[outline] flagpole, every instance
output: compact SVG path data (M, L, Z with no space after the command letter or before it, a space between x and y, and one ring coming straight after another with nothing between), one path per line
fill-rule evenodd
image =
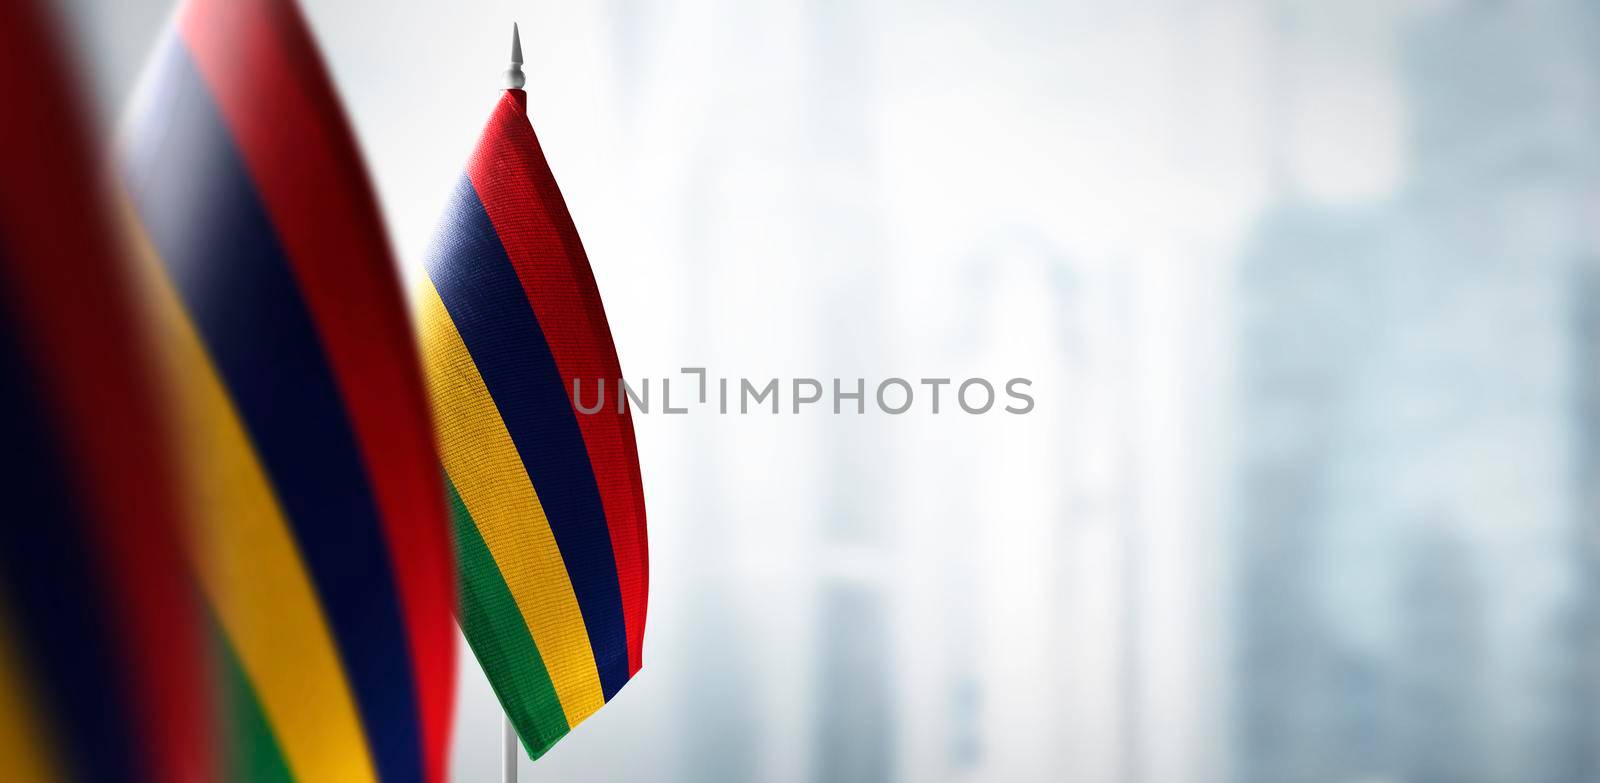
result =
M517 783L518 777L518 752L517 748L519 741L516 731L508 715L502 714L501 752L501 783Z
M514 22L512 48L509 68L504 73L504 89L522 89L525 84L525 76L522 70L523 59L518 28Z
M502 713L501 749L501 783L517 783L518 773L519 738L508 714ZM525 83L525 77L522 70L523 58L518 27L514 22L511 54L508 68L503 75L504 88L510 90L522 89Z

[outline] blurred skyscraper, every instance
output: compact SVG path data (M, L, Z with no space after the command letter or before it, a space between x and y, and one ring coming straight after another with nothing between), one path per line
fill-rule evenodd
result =
M1573 599L1553 642L1569 656L1556 683L1564 709L1558 715L1570 725L1564 757L1559 760L1577 779L1600 780L1600 653L1600 579L1600 361L1600 274L1600 266L1591 262L1571 292L1576 300L1573 327L1576 332L1572 358L1576 371L1577 495L1574 511L1574 525L1568 537L1575 574Z
M1310 203L1289 186L1256 229L1240 265L1236 512L1235 765L1240 780L1587 781L1595 779L1594 501L1596 323L1591 317L1596 193L1600 38L1590 4L1568 0L1534 2L1455 2L1425 10L1399 38L1410 164L1394 197L1337 209Z
M879 102L875 10L846 0L809 0L797 8L804 35L799 121L805 129L803 153L814 175L799 187L797 207L806 226L803 251L822 275L815 293L818 307L812 325L821 339L822 404L850 418L874 407L875 374L887 361L879 304L884 300L883 268L857 260L882 256L878 150L873 131ZM895 698L892 598L894 542L886 497L898 478L898 466L889 458L880 422L868 419L834 430L816 452L821 483L817 523L821 558L815 593L817 612L811 631L816 657L813 691L810 777L819 783L868 783L894 779L898 731L898 703ZM863 394L859 399L835 399L838 392Z

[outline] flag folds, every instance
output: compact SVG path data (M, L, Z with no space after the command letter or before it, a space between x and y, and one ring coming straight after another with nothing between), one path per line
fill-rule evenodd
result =
M536 758L612 697L640 669L648 580L645 511L632 421L621 399L592 414L578 412L568 392L575 378L591 389L602 378L614 390L621 371L592 270L526 113L525 92L505 90L454 192L426 263L428 277L417 304L425 371L433 407L458 559L458 622L530 754Z
M121 244L86 115L75 100L72 71L58 47L41 3L21 0L0 3L0 94L5 96L5 119L0 124L0 440L7 452L0 534L0 765L6 780L193 781L213 778L208 728L204 643L182 549L180 505L173 480L175 470L137 306L132 272Z
M214 624L230 714L232 778L315 780L442 780L453 687L452 580L442 487L413 339L373 195L351 134L305 23L290 0L190 0L153 58L126 130L120 169L174 396L190 503L197 510L195 558L201 589Z

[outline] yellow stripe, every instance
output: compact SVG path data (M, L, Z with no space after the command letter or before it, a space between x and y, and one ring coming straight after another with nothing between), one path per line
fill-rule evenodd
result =
M431 281L421 286L420 323L424 361L443 465L497 564L542 657L570 726L575 726L605 703L586 628L557 544L540 501L511 438L477 368Z
M0 759L4 760L7 778L24 781L51 781L59 779L52 761L54 754L52 744L37 724L42 715L20 663L7 620L0 611Z
M291 770L302 780L374 781L376 777L363 731L333 640L278 501L219 376L141 226L130 216L127 222L140 256L145 292L163 352L182 454L188 503L196 510L195 557L203 588L254 689Z

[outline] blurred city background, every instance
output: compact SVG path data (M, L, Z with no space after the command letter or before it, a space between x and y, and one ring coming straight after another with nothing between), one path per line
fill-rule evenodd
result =
M637 416L654 560L645 669L618 699L522 775L525 781L967 781L1525 783L1600 781L1600 7L1582 0L1135 0L1114 3L795 0L597 3L303 1L366 154L408 280L495 97L513 19L522 25L532 116L592 258L627 374L658 377L702 365L715 377L1032 377L1038 406L1030 415L864 415ZM63 0L103 123L114 126L171 6L165 0ZM453 768L459 781L495 779L499 710L464 646Z

